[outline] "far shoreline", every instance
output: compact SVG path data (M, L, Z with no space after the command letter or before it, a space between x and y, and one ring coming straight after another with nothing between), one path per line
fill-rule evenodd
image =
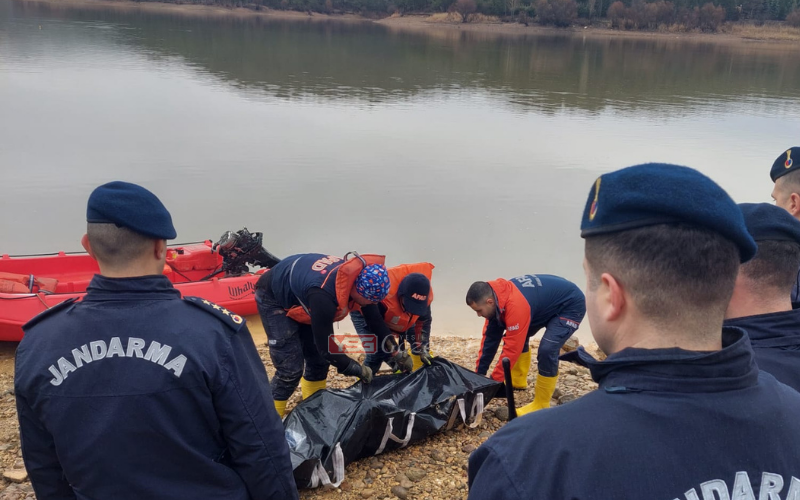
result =
M373 19L355 14L330 14L264 9L260 11L242 7L231 7L124 0L15 0L24 3L38 3L76 9L110 8L126 11L185 15L191 17L224 17L247 18L259 17L269 19L314 22L329 21L338 22L379 24L392 30L428 34L452 34L467 33L489 37L526 36L561 36L575 38L653 40L661 40L731 44L770 48L797 48L800 44L800 29L769 27L756 27L740 23L729 23L729 32L709 33L689 32L625 31L595 26L560 28L532 24L528 26L518 23L490 22L460 23L434 20L433 16L420 14L394 15L379 19Z

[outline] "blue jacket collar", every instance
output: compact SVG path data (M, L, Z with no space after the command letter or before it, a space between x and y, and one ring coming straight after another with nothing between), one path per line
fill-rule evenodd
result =
M175 289L167 277L163 275L155 275L127 278L111 278L100 275L95 275L87 288L87 293L82 301L134 300L138 299L151 300L166 300L180 298L180 292Z
M746 331L739 328L727 327L722 330L723 349L711 352L690 351L677 348L659 349L644 349L628 348L612 355L603 361L596 360L581 347L577 350L563 355L562 360L573 362L589 368L593 379L607 392L661 391L666 392L714 392L738 389L757 384L758 370Z
M800 345L800 309L797 308L789 311L736 318L725 322L726 326L738 327L746 330L753 346L758 348L781 347Z

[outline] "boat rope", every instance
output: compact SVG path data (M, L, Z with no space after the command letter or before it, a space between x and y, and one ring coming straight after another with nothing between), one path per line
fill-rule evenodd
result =
M9 255L10 258L39 257L56 256L62 253L66 255L73 255L86 254L86 251L72 251L70 252L39 253L37 254L21 254ZM202 241L197 241L181 243L172 244L168 245L169 248L176 247L198 244L202 244L209 240Z

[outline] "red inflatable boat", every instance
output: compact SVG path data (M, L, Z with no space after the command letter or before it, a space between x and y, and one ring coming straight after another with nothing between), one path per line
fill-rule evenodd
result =
M82 297L93 275L99 272L96 261L86 253L68 254L63 252L53 255L11 257L7 255L0 256L0 341L18 341L23 337L22 325L41 312L69 298ZM203 243L181 245L169 247L164 273L184 296L200 296L242 316L257 314L254 293L255 283L263 271L254 272L240 272L233 276L225 271L222 249L218 252L210 240Z

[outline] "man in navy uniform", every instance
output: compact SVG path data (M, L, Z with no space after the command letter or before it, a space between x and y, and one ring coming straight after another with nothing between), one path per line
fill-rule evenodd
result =
M758 245L758 252L752 260L741 266L732 298L727 310L725 326L737 326L747 331L760 369L770 373L780 381L800 391L800 309L793 309L789 292L795 283L796 271L800 266L800 222L779 207L767 203L755 204L739 204L748 230Z
M800 147L792 147L780 154L773 163L770 173L774 186L772 193L772 197L776 205L784 209L794 218L800 220ZM794 304L800 302L800 271L796 271L796 280L791 292L791 299Z
M243 319L206 300L181 296L163 274L168 240L176 237L170 214L155 195L140 186L123 182L112 182L96 188L89 198L87 210L88 227L81 243L100 266L81 302L68 301L41 314L24 326L25 335L17 350L15 386L23 458L38 499L188 499L219 498L245 500L298 498L282 424L274 408L267 374Z
M646 164L611 172L597 179L588 198L581 225L585 242L586 302L593 336L608 358L600 363L581 349L561 357L587 366L600 388L570 403L521 417L507 424L471 455L469 462L470 499L606 500L646 498L671 500L752 499L794 499L800 496L800 394L758 369L746 331L722 324L731 297L740 262L751 260L758 248L746 229L741 211L723 189L694 169L662 164Z

